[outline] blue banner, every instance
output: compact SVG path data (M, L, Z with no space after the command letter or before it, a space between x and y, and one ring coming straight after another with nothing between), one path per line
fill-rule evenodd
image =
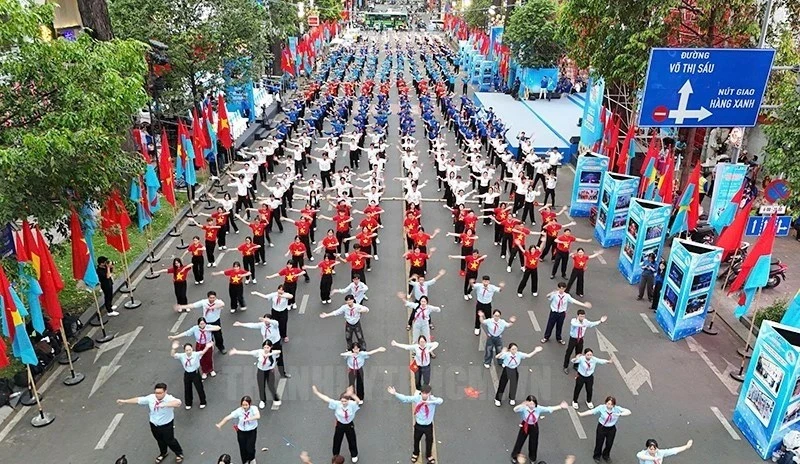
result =
M297 52L298 38L296 37L288 37L288 44L290 52L292 56L295 67L295 76L299 76L300 62L298 58Z
M700 332L704 326L707 312L713 293L722 255L722 248L679 239L673 239L662 288L658 303L656 319L670 340L675 341Z
M600 203L598 207L598 214L595 223L595 237L603 248L621 245L625 234L631 200L637 193L639 182L638 177L606 172L603 178Z
M799 289L791 302L790 302L784 315L781 320L781 324L788 325L796 328L800 328L800 291Z
M593 153L588 153L578 157L576 164L575 175L569 214L574 217L589 217L592 208L596 206L599 202L601 182L606 171L608 170L609 158L605 156Z
M666 235L666 231L672 209L670 205L634 198L632 198L625 227L625 233L618 263L618 269L630 284L637 284L641 278L641 264L644 258L652 253L656 255L656 262L658 262Z
M519 97L523 99L526 99L531 96L537 96L540 88L541 88L542 79L547 78L549 83L551 80L554 86L558 79L558 68L524 68L518 71L521 82Z
M800 382L798 365L800 337L800 331L796 328L765 320L761 325L733 414L734 422L762 459L769 459L774 451L779 447L783 438L789 431L800 430Z
M714 182L709 210L709 223L719 232L722 228L727 226L732 222L738 207L733 208L729 207L731 200L741 188L748 168L745 164L718 163L715 167L715 171Z
M604 94L604 80L601 78L596 80L590 79L587 92L582 120L580 135L580 143L583 151L591 150L595 144L600 140L603 134L603 126L600 118L602 109Z
M488 59L492 60L496 59L494 52L496 44L498 46L502 44L502 37L504 29L504 26L495 26L490 29L490 35L489 33L490 41Z

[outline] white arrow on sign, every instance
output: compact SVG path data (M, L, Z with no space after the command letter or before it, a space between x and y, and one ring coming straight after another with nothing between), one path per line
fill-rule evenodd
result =
M653 387L650 372L642 365L633 359L635 365L633 369L627 372L625 370L615 353L618 351L604 335L599 330L595 330L598 340L599 350L608 354L612 362L617 369L620 375L633 395L638 395L638 389L647 382L652 391Z
M692 336L686 338L690 351L696 352L728 390L733 395L737 395L740 384L729 376L732 372L736 372L738 368L725 359L726 367L724 372L720 372L718 368L713 363L706 354L707 350L700 345Z
M111 341L100 346L96 354L94 361L95 364L102 354L118 347L122 347L117 353L108 365L101 367L90 393L89 398L121 367L118 364L125 352L127 351L143 328L141 325L133 331L117 337Z
M697 110L689 110L688 107L689 96L693 93L693 89L689 80L687 80L678 92L680 94L680 98L678 108L674 110L670 110L668 117L675 120L675 124L682 124L685 119L697 119L698 122L703 120L712 115L712 113L704 107L702 106Z

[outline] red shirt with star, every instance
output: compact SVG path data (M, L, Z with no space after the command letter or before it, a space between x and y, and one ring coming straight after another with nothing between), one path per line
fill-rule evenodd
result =
M326 236L322 240L322 244L325 249L330 252L335 252L336 249L339 243L338 239L334 236Z
M378 216L384 211L380 206L376 205L369 205L363 210L365 214L369 215Z
M243 269L230 268L224 271L223 274L229 277L229 283L233 285L242 285L242 281L243 277L248 272Z
M347 256L346 260L351 266L352 270L360 270L365 268L366 264L365 258L369 256L362 253L353 252Z
M304 244L301 242L292 242L289 246L288 248L292 256L301 256L306 252L306 248Z
M321 274L324 275L331 275L333 272L334 266L336 262L332 260L324 259L326 260L321 261L318 266Z
M333 220L336 224L336 230L339 232L348 232L350 229L350 222L348 222L350 216L346 214L338 213L332 217Z
M403 226L407 236L411 236L417 233L420 225L419 219L415 217L406 217L403 223Z
M569 252L571 244L575 241L575 237L571 235L567 236L566 234L562 234L557 238L558 242L556 244L558 250L564 252ZM558 243L562 241L566 243Z
M478 273L477 272L482 261L481 257L474 257L473 255L469 255L465 257L466 269L470 272Z
M588 263L589 259L585 254L582 256L576 254L572 257L573 261L573 265L575 269L579 269L584 270L586 267Z
M422 231L417 232L410 237L414 240L414 245L418 247L423 247L427 246L428 241L431 239L431 235L426 233Z
M471 229L474 231L476 227L478 219L478 216L473 214L467 214L464 218L464 223L465 229Z
M246 244L248 243L244 243L237 247L237 248L242 254L244 256L253 256L255 252L258 248L258 245L252 244L254 243Z
M313 219L314 218L316 214L316 210L312 208L304 207L300 212L301 214L309 217Z
M547 225L548 220L551 218L556 219L557 215L557 214L551 211L543 211L541 212L542 222Z
M309 234L311 226L311 221L304 219L300 219L294 222L297 230L297 235L302 236L306 236Z
M558 237L559 233L562 228L562 225L556 222L550 222L545 225L544 228L548 236L553 238Z
M525 249L526 240L527 236L531 234L531 230L527 228L523 227L517 227L513 233L514 244L521 246Z
M364 227L368 228L369 231L374 231L378 228L379 224L374 216L368 216L361 220L359 224L359 228L364 228Z
M192 255L193 256L203 256L203 245L199 243L191 243L187 249Z
M460 240L461 242L461 246L464 248L470 248L474 246L475 239L475 235L469 235L465 232L459 235Z
M427 253L423 253L409 252L406 258L410 263L411 266L416 268L424 266L429 256Z
M286 283L292 283L296 282L299 276L303 273L303 269L293 267L289 268L285 267L278 272L280 276L284 277Z
M252 231L254 236L263 236L268 223L258 220L248 224L249 227Z
M509 234L511 234L514 227L518 222L519 220L511 216L507 216L507 217L502 223L504 229L504 233Z
M532 251L526 251L523 253L524 263L525 268L530 270L537 269L538 264L541 256L541 251L536 249Z
M268 208L260 207L257 211L259 215L264 215L267 222L271 219L272 211L272 209Z
M204 225L200 227L205 231L205 240L209 242L213 242L217 240L217 237L219 229L217 226L212 226Z
M221 226L223 226L226 222L228 214L227 212L215 212L211 214L211 217L216 221L216 225Z
M498 221L502 222L509 216L509 212L505 208L499 207L495 207L493 211L495 217Z
M363 231L359 233L354 237L358 240L358 242L361 247L367 247L372 245L373 238L371 232L364 233Z
M186 282L187 274L188 276L188 272L193 266L189 264L177 269L177 270L173 267L167 268L167 273L173 275L173 282Z

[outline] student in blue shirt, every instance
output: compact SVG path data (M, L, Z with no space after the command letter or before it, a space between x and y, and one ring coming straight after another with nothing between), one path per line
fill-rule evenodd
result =
M596 430L596 438L593 456L594 461L599 463L601 456L606 462L610 461L610 452L613 445L616 433L616 424L619 418L623 416L627 416L631 414L630 410L617 406L616 398L612 396L608 396L605 400L604 404L577 414L581 417L592 415L598 415L598 424Z
M521 420L516 440L511 455L511 463L526 462L520 454L526 439L528 439L528 452L532 463L537 462L539 432L538 423L541 414L546 413L552 413L559 410L567 408L567 402L562 402L558 405L549 407L539 406L537 398L533 395L528 395L523 403L514 408L514 412L520 415Z
M665 457L673 456L687 450L692 447L693 443L691 439L687 441L686 445L667 449L659 449L657 440L651 438L646 441L645 448L637 454L637 459L639 460L639 464L646 464L651 463L662 464Z
M224 424L231 420L235 420L234 429L236 431L240 454L243 464L255 463L258 420L260 419L260 413L258 408L252 406L252 399L248 396L243 396L240 401L240 407L233 411L216 424L217 429L221 429Z
M156 464L162 462L168 454L168 448L177 454L175 460L178 464L184 460L182 447L174 436L174 409L181 407L182 401L167 393L167 384L159 382L154 387L154 393L146 396L115 400L119 404L131 404L146 405L149 410L149 419L151 432L159 447L159 454L155 459Z
M348 386L346 391L340 395L339 400L334 400L320 392L315 385L312 385L312 392L323 401L328 404L328 408L334 411L334 415L336 419L332 453L334 456L339 455L344 436L347 440L352 462L354 463L358 462L358 452L356 434L353 421L356 413L360 408L358 404L361 400L355 393L352 386Z
M663 284L665 272L666 272L666 262L663 260L660 262L654 278L654 284L653 297L651 303L651 308L654 312L657 308L659 299Z
M348 370L348 380L350 385L355 387L357 396L360 398L359 405L363 404L364 394L364 384L363 369L365 362L371 355L386 351L386 347L380 347L370 351L361 351L361 345L357 342L352 342L350 350L339 355L345 358Z
M415 421L413 438L414 442L411 462L416 463L420 454L420 443L423 436L425 436L427 464L435 464L436 460L432 455L433 439L433 423L435 411L437 406L443 404L443 399L431 395L431 385L423 385L418 394L411 396L399 394L392 385L387 388L388 393L394 396L403 403L409 403L413 404Z
M597 365L607 364L614 361L599 358L594 356L592 348L586 348L582 354L572 359L572 362L577 365L576 369L578 373L576 377L576 381L573 394L573 399L572 406L576 411L579 407L577 402L580 393L584 386L586 387L587 408L591 409L595 407L592 402L593 390L593 383L594 379L593 375Z

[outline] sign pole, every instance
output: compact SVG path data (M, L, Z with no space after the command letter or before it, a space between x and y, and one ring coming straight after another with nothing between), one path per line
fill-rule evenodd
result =
M55 416L45 412L42 407L39 394L29 365L26 365L27 373L29 384L29 388L33 393L38 410L38 414L32 418L31 423L32 426L37 428L44 427L50 424L55 420Z
M82 382L85 378L84 374L75 371L74 368L70 345L68 341L62 320L60 324L60 331L62 338L63 345L65 349L70 368L70 375L63 380L63 383L68 386L73 386ZM75 361L79 358L76 356Z

